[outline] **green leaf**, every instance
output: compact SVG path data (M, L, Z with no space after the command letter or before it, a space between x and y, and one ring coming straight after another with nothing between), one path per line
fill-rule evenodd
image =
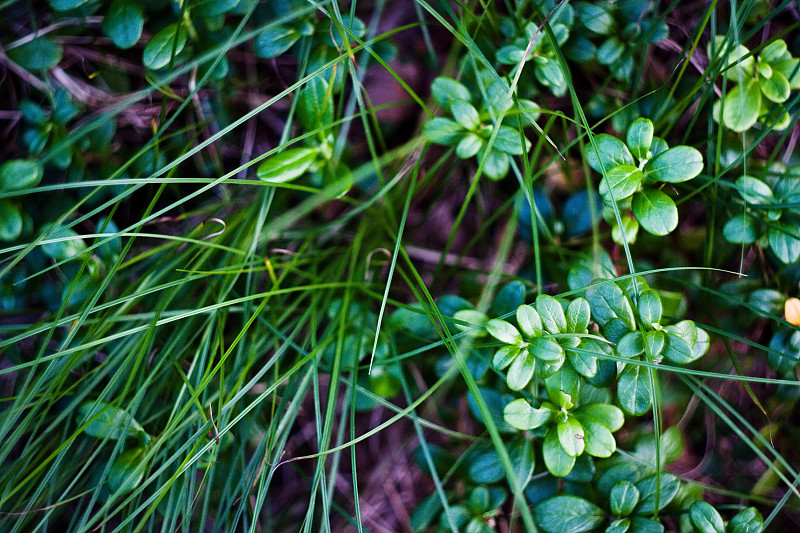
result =
M533 376L536 365L536 359L529 351L523 350L518 357L514 359L507 373L506 381L508 386L513 390L520 390L528 384Z
M619 165L607 171L607 175L600 181L599 191L602 197L608 202L620 201L625 199L632 195L637 191L643 180L643 173L636 167L632 165Z
M554 371L563 364L564 356L564 349L554 340L541 337L538 337L531 340L527 350L537 358L547 363L555 366Z
M508 366L520 353L522 349L518 346L512 345L506 345L497 350L493 358L493 367L498 370L502 370Z
M584 430L577 418L573 416L567 416L566 420L560 420L557 424L556 429L560 445L569 456L576 457L582 454L585 448L584 437Z
M616 442L610 430L603 424L593 417L584 415L582 411L576 415L584 430L584 434L585 452L592 456L603 458L610 457L616 450Z
M528 337L540 337L543 333L543 325L539 313L534 308L529 305L522 305L517 308L516 315L517 322L522 330L523 334Z
M574 408L574 401L579 397L582 380L576 371L569 365L563 365L555 372L546 378L544 384L548 395L553 403L568 410Z
M85 243L74 230L66 228L57 228L48 235L45 239L64 239L57 242L46 243L42 245L42 251L44 255L58 261L68 259L81 253L86 247Z
M118 48L125 49L130 48L137 44L141 37L144 24L144 19L141 8L137 3L127 0L114 0L110 6L103 20L102 27L104 32Z
M522 342L522 337L517 329L512 325L504 320L492 319L487 322L486 325L487 332L493 337L499 341L507 344L518 345Z
M656 156L645 165L644 170L646 178L650 181L658 181L672 183L678 183L690 180L697 176L703 170L703 160L702 155L697 149L687 146L676 146L665 151Z
M618 317L629 329L633 329L634 319L634 315L629 303L622 290L615 282L605 280L593 282L586 292L586 299L589 301L594 319L603 327L611 320ZM608 340L615 342L612 338Z
M110 491L115 494L122 494L127 493L136 488L141 482L144 477L146 468L146 464L143 459L146 449L137 447L125 451L117 457L110 467L108 478L108 483Z
M471 480L478 484L491 483L495 483L503 478L503 467L499 455L495 449L485 449L470 457L469 466L469 475Z
M463 100L455 99L450 101L450 110L456 121L468 130L476 130L480 124L480 120L477 110L469 103Z
M468 89L460 83L452 79L445 77L436 77L432 83L431 88L431 94L440 107L445 110L449 110L451 101L457 100L461 100L466 102L470 102L472 98Z
M450 119L442 117L436 117L425 123L423 130L423 136L431 142L444 145L451 145L456 143L462 136L465 133L462 126L456 122Z
M499 49L496 54L497 61L501 64L508 65L517 65L525 56L525 50L515 45L508 45Z
M606 6L601 4L580 3L575 7L578 11L578 17L581 23L590 31L599 35L606 35L613 31L615 25L613 17Z
M612 432L619 430L624 425L624 413L616 406L604 403L594 403L585 405L580 408L580 414L587 415L597 420L605 426Z
M667 142L663 139L659 137L654 136L650 147L650 151L653 158L669 149Z
M265 30L258 35L254 41L254 47L256 56L260 58L267 59L279 56L285 52L300 39L301 34L296 31L292 28L287 26L274 26Z
M725 533L725 525L719 513L709 504L703 501L696 501L690 507L689 514L692 524L702 533Z
M542 56L538 56L542 63L536 62L535 74L538 81L547 87L550 87L555 96L562 96L566 90L566 80L560 65L556 60L548 59Z
M6 242L10 242L15 240L21 236L23 229L23 220L21 211L17 205L6 199L0 199L0 241Z
M550 409L539 409L532 407L525 399L517 398L505 406L503 414L505 421L510 425L521 430L530 430L541 426L551 420L553 413Z
M296 179L305 173L315 161L317 157L317 150L313 148L290 148L278 154L274 155L265 161L258 167L257 174L262 181L273 183L283 183Z
M623 142L613 136L606 134L601 134L594 137L595 144L597 151L591 146L587 147L586 155L588 164L596 171L602 174L604 168L606 172L619 165L634 165L634 159L630 152Z
M545 531L549 533L578 533L592 530L600 526L605 520L605 514L603 510L594 504L578 496L560 495L548 499L540 503L535 507L534 511L537 524Z
M652 395L648 373L645 367L633 364L628 364L619 375L617 386L617 394L620 405L624 410L631 414L639 416L645 414L652 404Z
M630 125L627 131L626 140L627 145L634 156L639 159L646 159L653 140L654 127L652 122L648 119L644 118L638 118Z
M781 103L787 100L790 96L791 88L788 80L780 71L773 71L771 76L767 78L759 73L758 81L764 96L769 100L776 103Z
M201 17L211 17L223 14L235 8L239 2L239 0L193 0L190 4L191 14Z
M587 378L593 377L597 374L598 366L598 361L596 357L582 351L567 350L566 354L569 361L572 366L578 373ZM599 347L596 341L592 339L582 338L577 348L579 349L596 353L604 353Z
M791 89L800 89L800 59L790 58L772 64L773 71L780 72L788 81Z
M173 23L165 27L150 39L144 49L143 58L143 63L146 68L153 70L157 70L168 66L174 55L179 54L185 46L188 38L188 32L177 23Z
M657 485L656 483L657 475L653 474L636 483L636 487L639 491L641 495L640 503L635 514L642 515L652 514L656 508ZM668 505L675 497L680 487L680 483L678 479L675 475L665 472L661 472L658 495L658 504L657 506L659 511Z
M695 358L690 345L687 341L673 334L667 334L665 341L665 346L662 352L663 357L677 364L687 364L694 361L697 358Z
M656 189L646 189L634 193L632 200L632 208L634 215L642 227L648 232L654 235L663 236L668 234L676 228L678 223L678 212L675 204L670 197L661 191Z
M757 178L745 175L736 180L735 185L740 195L747 203L755 205L762 205L772 203L774 199L771 188L765 183Z
M0 191L20 190L35 187L40 181L43 174L41 166L33 160L21 159L15 159L7 161L0 166Z
M584 298L577 298L570 303L566 312L566 332L575 333L586 333L591 316L591 311L588 301Z
M623 336L617 344L617 351L620 356L626 358L633 358L638 356L644 352L645 349L643 333L639 331L633 331Z
M88 0L48 0L51 7L57 11L66 11L78 8L88 2Z
M545 465L550 473L557 477L563 477L569 474L575 464L576 458L567 454L564 450L561 445L555 428L551 428L547 433L544 440L542 448L543 457Z
M612 521L606 529L604 533L626 533L630 530L631 524L631 520L627 518Z
M657 292L651 289L648 289L640 293L638 304L638 313L641 320L648 325L657 324L660 322L662 313L662 306L660 298Z
M60 62L63 53L62 48L59 44L52 39L46 36L41 36L7 52L8 57L26 70L39 71L49 70L54 67Z
M510 168L510 161L507 154L498 150L492 149L489 152L484 163L483 170L487 177L493 180L498 180L504 177L508 172Z
M91 437L102 439L106 438L114 440L130 437L142 437L147 435L141 425L126 411L103 402L97 401L90 401L82 404L78 409L79 425L89 424L84 428L84 432Z
M596 54L598 62L605 65L610 65L619 60L625 50L625 45L615 36L611 36L598 48Z
M497 150L512 155L524 155L526 148L530 147L530 142L526 138L524 146L519 131L513 128L506 126L500 126L493 147Z
M723 229L723 234L726 240L733 244L750 244L756 241L758 237L756 229L755 222L748 216L743 214L735 216L727 221Z
M663 356L662 352L666 342L666 335L661 331L646 331L643 336L645 347L645 353L647 356L655 361L659 361Z
M626 242L629 244L633 244L636 240L639 228L639 224L636 219L627 215L623 215L621 218L622 226L619 226L615 221L612 230L612 239L618 244L622 245Z
M730 533L760 533L763 529L763 518L759 511L754 507L748 507L739 512L729 523L729 529Z
M609 500L610 509L613 515L617 517L624 517L630 515L638 504L640 497L639 491L634 484L627 480L620 480L612 487Z
M663 524L659 521L641 516L635 516L631 518L631 533L664 533L665 529Z
M776 39L762 49L759 58L760 61L764 61L768 63L774 63L791 57L788 51L787 43L782 39Z
M545 331L551 334L563 333L567 331L567 323L564 311L560 303L554 297L544 294L540 294L535 301L536 309L541 318Z
M768 232L768 239L770 247L775 254L786 265L796 262L800 256L800 233L795 225L781 221L773 223Z
M307 131L312 131L330 126L334 119L334 107L332 94L330 90L329 85L322 75L317 75L309 80L306 84L299 92L297 106L297 116L299 121Z
M758 118L761 105L761 87L756 79L750 79L742 85L737 85L728 92L723 101L722 120L724 125L735 132L744 132L755 124Z
M474 133L468 131L461 139L458 143L456 149L456 155L463 159L467 159L476 155L484 146L484 140Z

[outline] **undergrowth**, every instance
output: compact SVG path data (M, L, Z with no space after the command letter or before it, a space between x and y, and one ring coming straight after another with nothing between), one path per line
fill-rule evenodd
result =
M796 2L507 1L502 2L234 0L50 0L0 3L3 144L0 170L0 528L4 531L547 531L758 531L796 528L800 510L797 400L800 396L800 161L796 152L800 67L800 16Z

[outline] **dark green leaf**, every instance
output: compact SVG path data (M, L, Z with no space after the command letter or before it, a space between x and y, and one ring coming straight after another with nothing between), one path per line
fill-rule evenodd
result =
M631 533L664 533L665 529L661 522L641 516L635 516L631 518Z
M763 518L759 511L754 507L748 507L741 511L730 520L729 527L730 533L761 533L764 527Z
M144 23L144 18L140 7L137 3L127 0L114 0L110 6L103 20L102 28L105 34L110 37L116 46L123 49L131 48L137 43L141 37Z
M666 235L675 229L678 223L678 213L676 205L666 194L659 190L655 189L645 189L634 193L632 201L632 208L634 215L642 227L651 234L661 236Z
M567 357L572 367L581 375L588 378L594 377L597 373L598 361L596 357L582 351L566 350ZM584 338L580 342L578 349L598 353L604 353L599 347L596 340Z
M304 87L300 90L298 95L297 114L298 119L303 126L308 131L313 131L322 128L328 127L334 121L334 107L332 94L328 83L321 74L309 79Z
M634 161L633 157L624 143L615 137L605 134L601 134L594 137L594 143L597 148L597 152L591 145L587 147L586 155L588 164L596 171L602 174L604 168L606 172L619 165L633 165Z
M16 48L10 50L6 53L10 59L27 70L38 71L48 70L54 67L60 62L63 52L61 46L48 36L41 36Z
M190 5L190 7L192 14L202 17L211 17L223 14L235 8L239 2L239 0L193 0Z
M423 128L423 134L425 138L431 142L438 144L449 145L455 144L465 133L462 126L450 119L441 117L437 117L427 122L426 122Z
M660 322L662 313L662 307L660 298L657 292L651 289L647 289L640 294L638 302L638 313L641 320L648 325L657 324Z
M725 533L725 525L719 513L709 504L703 501L696 501L690 507L689 514L692 524L702 533Z
M593 283L586 292L586 299L589 301L594 319L603 327L611 320L618 317L631 330L634 322L634 315L629 303L622 290L616 283L604 280ZM614 339L608 338L612 342L616 342Z
M613 515L617 517L625 517L632 513L639 501L640 495L639 491L634 484L627 480L620 480L612 487L609 500L610 509Z
M603 35L609 34L615 26L613 17L609 12L605 5L586 3L581 3L577 6L579 21L590 31L596 34Z
M551 498L540 503L534 509L535 517L538 524L543 530L549 533L577 533L589 531L601 525L605 519L605 514L603 510L594 504L580 497L567 495L562 495Z
M449 110L451 101L456 100L462 100L467 102L471 102L471 95L468 89L460 83L452 79L445 77L438 77L432 82L431 89L431 93L434 99L442 109Z
M641 495L640 503L635 513L642 516L652 514L656 508L656 497L657 493L656 488L660 486L658 493L658 511L662 509L672 501L676 495L680 487L680 483L678 479L675 475L665 472L660 472L660 484L656 484L657 475L653 474L636 483L636 486Z
M49 242L42 245L42 251L44 255L58 261L64 260L75 256L82 252L86 246L85 242L78 235L74 230L66 228L58 228L46 236L46 240L55 239L59 239L59 242Z
M652 395L647 368L633 364L628 364L620 374L618 379L617 390L618 399L621 406L624 410L634 415L642 415L646 413L652 404Z
M697 149L687 146L676 146L665 151L656 156L645 165L644 171L648 180L658 181L672 183L678 183L690 180L697 176L703 170L703 160L702 155Z
M188 32L179 24L175 23L167 26L160 31L150 39L144 49L143 58L143 63L145 67L153 70L157 70L168 66L173 57L182 51L186 44L188 37Z
M504 470L499 455L495 449L489 449L479 452L476 456L472 457L469 463L469 475L471 480L478 484L495 483L502 479L504 475Z
M773 193L770 187L760 179L745 175L737 179L735 183L737 190L742 198L749 204L758 205L770 204L774 201Z
M672 334L668 334L665 339L664 348L661 353L663 357L677 364L687 364L695 360L690 344L684 339Z
M608 170L606 176L600 181L599 191L601 195L607 202L620 201L625 199L632 195L637 191L643 180L643 173L636 167L632 165L619 165Z
M505 421L509 424L521 430L528 430L536 428L548 422L552 417L552 411L548 409L539 409L532 407L525 399L519 398L506 405L503 412Z
M800 233L797 226L783 221L779 221L774 223L769 229L768 234L768 239L770 247L777 257L785 264L792 264L800 258Z
M133 448L127 450L120 454L112 464L108 476L108 483L110 491L115 494L122 494L127 493L136 488L141 482L144 477L146 467L146 463L142 460L146 450L145 448Z
M274 155L262 163L258 168L257 175L263 181L274 183L283 183L296 179L305 173L315 161L317 157L317 150L313 148L290 148L278 154Z
M22 235L23 228L23 220L21 211L17 205L6 199L0 199L0 241L7 242L13 241Z
M258 35L254 42L255 55L260 58L268 59L279 56L288 50L302 36L292 28L287 26L275 26L265 30Z
M750 244L756 241L758 237L756 230L755 222L748 216L743 214L735 216L728 221L723 228L723 235L728 242L735 244Z
M129 437L139 437L147 435L142 427L128 412L100 401L90 401L82 404L78 409L79 425L89 424L84 428L84 432L89 436L101 439L107 438L114 440Z
M596 54L598 62L605 65L610 65L619 59L622 55L625 49L624 44L615 36L611 36L598 48Z
M43 174L41 166L34 161L26 159L15 159L7 161L0 166L0 191L20 190L35 187L40 181Z

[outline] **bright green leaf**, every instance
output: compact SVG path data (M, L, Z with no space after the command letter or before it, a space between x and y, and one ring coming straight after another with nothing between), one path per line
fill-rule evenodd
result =
M0 191L20 190L35 187L41 180L43 173L41 166L34 161L26 159L15 159L7 161L0 166Z
M23 228L23 222L22 213L17 205L6 199L0 199L0 241L5 242L10 242L15 240L22 235Z
M82 403L78 410L79 425L89 424L84 428L84 432L91 437L102 439L106 438L116 440L128 437L140 437L147 435L141 425L126 411L100 401L90 401Z
M644 171L648 180L672 183L678 183L690 180L697 176L703 170L703 160L702 155L697 149L687 146L676 146L665 151L656 156L645 165Z
M522 337L517 329L512 325L504 320L492 319L487 322L486 325L487 332L493 337L499 341L507 344L518 345L522 342Z
M560 303L556 299L549 295L541 294L535 299L535 305L542 322L543 326L547 333L553 334L562 333L567 331L567 323L564 311Z
M620 480L612 487L609 501L610 509L613 515L617 517L625 517L632 513L639 501L640 495L639 491L634 484L627 480Z
M722 518L713 506L703 501L696 501L690 507L689 514L692 524L702 533L725 533L725 525Z
M619 375L617 386L617 395L620 404L623 409L631 414L639 416L645 414L652 404L652 395L648 373L645 367L633 364L628 364Z
M472 98L468 89L460 83L452 79L445 77L436 77L431 85L431 94L440 107L445 110L449 110L451 101L456 100L460 100L470 102Z
M437 117L425 123L423 130L424 137L431 142L438 144L447 145L455 144L456 141L460 139L465 132L460 124L450 119L442 117Z
M117 457L111 466L108 476L108 485L111 492L115 494L125 494L136 488L141 482L144 477L146 467L146 463L142 460L146 450L145 448L133 448L125 451Z
M504 419L507 423L516 428L522 430L530 430L541 426L549 421L552 417L552 411L548 409L539 409L532 407L525 399L519 398L506 405L503 412Z
M750 244L756 241L758 237L756 229L755 223L748 215L737 215L727 221L723 228L723 235L728 242L735 244Z
M450 101L450 110L456 121L468 130L476 130L480 124L480 120L477 110L469 103L463 100L455 99Z
M456 147L456 155L463 159L467 159L476 155L484 146L484 140L474 133L468 132L462 136Z
M624 413L616 406L604 403L593 403L585 405L580 408L580 414L587 415L593 417L605 426L612 432L619 430L624 423Z
M513 345L506 345L497 350L493 358L493 367L498 370L502 370L508 366L520 353L521 350L519 346Z
M646 159L652 143L654 130L653 124L649 119L643 118L638 118L630 125L627 131L626 140L627 145L634 156L639 159Z
M540 503L535 507L534 511L537 524L545 531L549 533L579 533L592 530L601 525L605 520L605 514L603 510L594 504L578 496L560 495L548 499Z
M742 85L737 85L728 92L723 101L722 120L724 125L735 132L744 132L755 124L759 115L761 104L761 87L756 79L750 79Z
M167 26L152 37L145 46L143 56L143 65L149 69L157 70L168 66L173 57L181 52L187 43L188 33L180 24L175 23Z
M263 181L274 183L283 183L296 179L305 173L315 161L317 157L317 150L313 148L290 148L278 154L274 155L262 163L258 168L257 175Z
M533 376L536 366L536 358L530 352L523 350L513 361L507 373L506 382L510 389L515 390L520 390L528 384Z
M334 105L331 91L328 83L322 75L317 75L309 80L303 88L298 92L297 115L298 119L303 126L308 131L313 131L322 128L328 127L334 120Z
M777 257L785 264L791 264L797 261L800 256L800 233L797 226L783 221L773 222L768 231L768 239L770 247Z
M593 417L584 415L581 411L577 416L584 430L584 436L585 452L592 456L602 458L610 457L616 450L616 442L611 432L608 428Z
M676 228L678 223L678 213L676 205L669 196L657 189L645 189L634 193L632 200L632 210L641 227L653 235L663 236L668 234Z
M620 165L608 170L607 175L601 180L599 188L600 195L608 202L619 201L626 199L637 191L643 180L643 173L636 167L632 165Z
M607 134L601 134L594 137L594 143L597 148L597 152L591 145L587 147L586 155L588 164L596 171L602 174L604 168L606 172L619 165L633 165L634 161L633 157L624 143L615 137Z
M591 311L588 301L584 298L577 298L570 303L566 312L566 321L567 323L566 332L575 333L586 333L591 316Z
M660 298L657 292L651 289L648 289L639 294L638 306L637 310L640 318L646 325L656 324L660 322L662 313L662 306Z
M544 440L542 448L542 452L545 464L549 472L556 477L563 477L569 474L575 464L576 459L565 452L561 445L555 428L551 428L547 433ZM558 532L564 530L554 530Z
M568 416L566 420L560 420L557 424L556 428L559 441L566 454L575 457L582 454L585 446L584 439L584 430L577 418L573 416Z

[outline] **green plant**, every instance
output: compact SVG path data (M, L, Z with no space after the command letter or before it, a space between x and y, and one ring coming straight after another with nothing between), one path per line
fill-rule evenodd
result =
M717 35L708 45L708 57L721 61L724 69L723 73L733 85L722 98L714 103L713 110L714 120L723 124L732 131L744 132L760 121L772 129L783 130L789 126L791 119L787 110L782 104L789 99L791 90L800 89L800 59L793 57L789 51L786 42L781 39L772 40L756 57L746 46L741 44L731 45L725 36Z
M703 157L697 149L683 145L670 148L664 139L654 136L654 128L650 119L640 118L631 123L627 131L625 142L607 134L597 135L587 151L587 162L596 171L603 175L599 185L599 193L609 207L604 212L604 216L613 226L613 237L616 242L634 242L640 226L649 233L660 236L667 235L678 226L678 212L674 201L662 190L665 184L683 183L696 177L703 170ZM624 211L617 220L616 215L617 210Z

